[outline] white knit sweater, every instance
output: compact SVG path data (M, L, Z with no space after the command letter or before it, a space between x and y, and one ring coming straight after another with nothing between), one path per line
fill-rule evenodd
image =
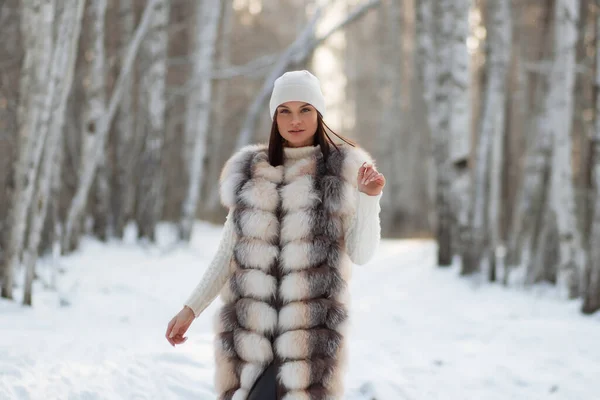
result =
M204 273L201 279L184 304L193 310L195 316L198 317L202 311L212 303L228 280L233 272L230 268L230 262L236 242L236 234L233 219L233 210L230 210L225 221L218 250L208 268ZM346 250L350 258L355 264L362 265L369 261L379 245L381 234L379 214L381 193L375 196L365 194L356 190L357 203L356 212L345 233L346 241Z

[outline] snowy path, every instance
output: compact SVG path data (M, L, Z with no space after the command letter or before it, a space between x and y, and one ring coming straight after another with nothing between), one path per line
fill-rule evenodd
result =
M585 317L578 314L579 302L569 302L489 285L477 285L474 279L459 278L455 269L441 270L433 267L435 253L433 243L420 241L384 241L375 259L367 265L355 267L352 283L352 329L350 339L350 363L347 376L347 400L489 400L523 399L596 400L600 398L600 316ZM67 272L61 276L59 295L36 287L35 308L25 309L12 302L0 301L0 399L128 399L214 399L211 321L218 302L213 303L191 327L187 344L172 348L163 337L167 322L179 309L214 253L219 239L220 227L198 224L191 248L163 253L156 248L144 249L129 242L104 244L91 240L84 241L81 252L59 260ZM171 239L168 227L161 227L162 247Z

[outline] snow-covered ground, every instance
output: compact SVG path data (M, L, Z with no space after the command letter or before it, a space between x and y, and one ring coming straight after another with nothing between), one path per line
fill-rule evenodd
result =
M368 265L355 267L352 285L352 329L350 335L350 361L347 377L347 400L497 400L518 399L600 400L600 315L586 317L579 314L579 302L559 300L550 291L506 289L497 285L479 284L476 279L459 278L456 267L442 270L434 267L435 245L428 241L383 241L377 255ZM83 240L80 252L58 259L58 265L64 272L59 275L59 291L50 291L37 284L33 308L23 308L18 302L0 301L0 399L196 399L214 399L211 321L219 301L215 301L191 326L186 344L173 349L163 337L167 324L196 284L216 250L222 227L199 223L196 227L191 247L171 247L173 232L168 225L161 226L158 246L141 246L130 239L104 244L92 239ZM42 260L39 273L48 281L50 260Z

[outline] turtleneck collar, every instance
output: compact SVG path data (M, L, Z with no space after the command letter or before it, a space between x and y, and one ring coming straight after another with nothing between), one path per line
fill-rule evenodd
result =
M291 159L295 159L304 158L309 156L315 153L321 147L318 145L314 146L309 144L308 146L296 147L284 147L284 153L286 158Z

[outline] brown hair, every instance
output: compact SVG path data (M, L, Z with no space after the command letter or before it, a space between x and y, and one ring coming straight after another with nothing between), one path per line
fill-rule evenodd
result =
M324 121L321 113L317 111L317 128L313 138L313 146L320 145L324 160L327 160L330 149L329 143L338 150L338 148L327 132L328 131L332 133L340 139L350 145L356 148L356 143L334 132ZM277 111L275 111L272 124L268 151L269 163L273 166L278 166L283 164L284 152L284 140L278 129L277 122Z

